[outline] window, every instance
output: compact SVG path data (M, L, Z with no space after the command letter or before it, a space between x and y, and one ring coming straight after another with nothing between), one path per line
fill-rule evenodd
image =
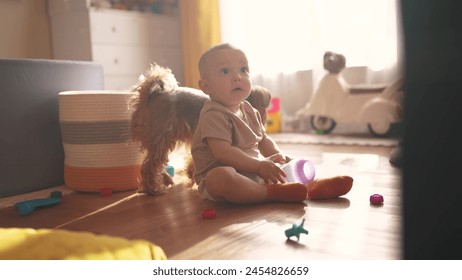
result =
M222 33L223 41L233 43L246 51L254 74L284 73L316 68L322 66L322 57L325 51L333 51L341 53L347 57L347 66L367 66L374 70L381 70L395 66L398 62L398 46L396 0L286 0L282 1L270 0L221 0L220 6Z

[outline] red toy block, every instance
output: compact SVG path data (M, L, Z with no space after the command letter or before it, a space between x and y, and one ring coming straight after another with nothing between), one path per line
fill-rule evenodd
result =
M112 195L112 189L110 188L101 188L100 191L100 196L108 196Z
M203 210L202 215L203 219L212 219L216 218L216 210L213 208L208 208Z

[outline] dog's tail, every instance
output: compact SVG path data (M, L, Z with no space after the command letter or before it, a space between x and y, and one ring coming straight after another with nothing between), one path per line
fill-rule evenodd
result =
M170 69L155 64L151 64L149 69L139 77L137 84L131 89L136 93L129 103L130 110L132 114L131 121L131 136L132 140L141 142L142 148L145 149L153 143L145 143L152 140L148 135L152 121L152 115L154 112L149 110L150 104L157 98L155 96L169 94L175 91L178 87L178 83Z

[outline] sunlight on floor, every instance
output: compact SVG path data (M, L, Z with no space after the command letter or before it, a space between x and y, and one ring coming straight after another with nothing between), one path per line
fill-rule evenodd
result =
M319 178L335 176L343 174L350 174L358 172L372 171L377 169L379 165L380 158L378 155L370 154L359 154L337 153L322 153L322 158L321 162L315 162L316 173L316 177Z
M377 168L379 164L379 156L374 154L363 154L357 155L359 154L335 153L323 153L323 164L331 165L332 164L338 164L351 167L357 170L362 171L369 171Z

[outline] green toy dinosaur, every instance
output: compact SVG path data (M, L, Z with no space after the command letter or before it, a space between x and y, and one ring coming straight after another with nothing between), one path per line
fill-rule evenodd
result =
M290 239L290 237L295 236L297 237L297 241L299 241L300 235L301 233L308 234L308 231L303 227L304 225L305 219L303 219L301 224L297 226L298 225L294 224L293 223L292 228L286 230L285 233L287 239Z

